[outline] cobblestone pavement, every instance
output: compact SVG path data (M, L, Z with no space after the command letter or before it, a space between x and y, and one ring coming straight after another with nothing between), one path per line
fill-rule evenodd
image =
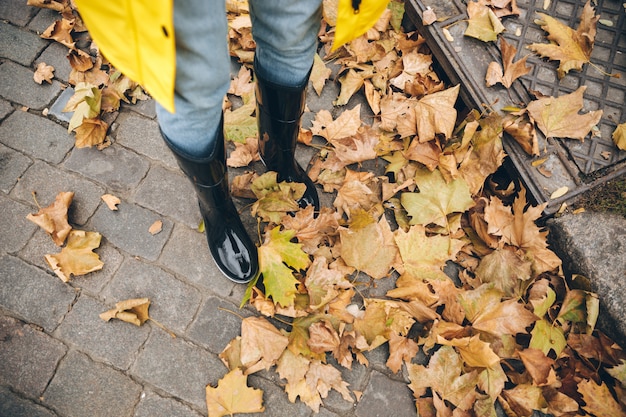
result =
M0 0L0 226L3 232L0 241L0 416L50 416L77 417L116 416L186 417L206 415L205 385L214 384L228 371L217 356L240 331L241 317L253 313L238 308L246 287L232 283L220 274L209 255L205 237L196 230L201 219L192 189L159 136L153 101L125 107L111 119L114 144L103 151L73 148L73 136L67 133L68 114L60 112L72 91L66 88L70 69L63 46L38 37L58 17L58 13L26 6L26 1ZM61 190L76 193L68 216L75 229L100 232L104 238L98 252L104 263L104 270L63 283L46 264L43 255L59 251L48 235L25 217L38 211L32 191L42 207L49 205ZM357 366L343 374L351 389L365 392L359 404L346 401L333 390L318 416L387 416L392 408L394 416L415 416L411 393L402 375L389 375L385 365L387 353L381 348L369 355L370 367ZM302 403L290 403L275 372L261 372L250 377L250 385L264 390L265 416L309 416L314 413ZM97 316L120 300L143 296L151 299L150 315L177 336L173 338L151 322L139 327L117 321L105 323ZM41 61L55 67L54 83L39 85L33 81L34 67ZM107 192L122 198L118 211L110 211L99 198ZM154 220L163 220L163 231L153 236L147 231ZM298 152L302 163L307 165L313 151ZM256 232L256 221L249 216L244 220L252 233ZM323 106L321 101L308 106Z
M66 88L70 70L64 46L38 37L57 17L58 13L26 6L26 1L0 0L0 231L0 416L53 417L141 416L186 417L206 415L205 385L214 385L227 371L217 355L240 331L241 317L253 312L238 307L246 287L231 283L220 274L210 257L204 236L196 231L200 219L192 189L159 136L153 101L125 107L111 118L113 145L103 151L73 148L73 138L66 130L68 115L60 112L72 91ZM104 262L104 270L62 283L44 262L44 254L59 252L47 234L25 218L38 210L32 192L43 207L49 205L60 191L75 191L69 217L74 228L101 233L104 238L97 252ZM343 375L352 390L364 392L359 403L348 402L333 390L318 415L324 417L415 416L415 407L404 375L391 375L385 365L388 352L382 347L368 354L369 368L357 365ZM263 389L267 416L313 416L313 412L302 403L290 403L275 372L260 372L250 377L251 386ZM120 300L147 296L153 301L149 314L177 337L173 337L149 321L140 328L118 321L105 323L97 316ZM41 61L56 67L54 83L39 85L33 81L34 67ZM606 259L613 252L618 260L626 247L623 237L616 246L603 246L602 253L586 255L588 259ZM324 96L309 95L308 107L313 111L330 107L336 91ZM110 211L99 198L107 192L122 198L117 212ZM586 229L583 223L563 232L569 249L576 248L576 227ZM163 231L153 236L147 231L154 220L163 220ZM306 166L314 151L309 148L299 151L300 162ZM612 294L611 301L620 315L623 296ZM616 231L615 221L603 220L596 227ZM256 222L248 215L243 219L252 234L256 233ZM375 295L385 294L384 284Z

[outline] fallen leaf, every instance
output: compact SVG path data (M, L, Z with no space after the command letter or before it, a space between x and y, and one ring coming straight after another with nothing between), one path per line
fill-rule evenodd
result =
M437 21L437 17L435 11L429 7L423 12L422 17L422 21L425 26L426 26L430 25L436 21Z
M117 197L113 195L109 194L105 194L101 196L101 198L105 203L109 209L113 211L117 211L118 209L117 205L121 203L121 200Z
M268 321L260 317L248 317L242 320L241 331L241 343L240 347L241 353L240 359L246 375L254 373L263 369L267 370L274 365L289 343L288 338L285 336Z
M315 135L323 137L330 142L337 139L341 139L355 135L362 123L360 117L360 104L349 110L344 111L337 119L333 120L332 115L326 110L322 110L318 112L315 119L312 123L311 132Z
M546 355L552 350L553 350L557 357L561 354L567 343L561 328L554 326L549 322L544 319L537 321L531 333L532 337L529 346L530 348L539 349Z
M326 82L331 74L331 69L326 67L324 61L320 58L319 54L315 54L313 66L310 77L312 85L318 96L321 94Z
M107 311L100 314L100 318L107 322L113 318L117 319L140 326L149 319L149 312L150 300L147 298L139 298L135 299L129 299L122 301L116 303L115 308Z
M347 73L339 78L339 82L341 85L340 93L337 99L332 105L338 106L342 106L347 104L349 100L364 84L364 80L362 76L354 70L350 69Z
M235 110L230 110L224 111L224 134L227 139L234 142L245 143L246 138L257 137L258 135L258 130L256 118L252 115L256 110L256 101L252 98L247 98L244 102L244 104Z
M241 369L237 368L227 373L223 378L219 380L216 389L207 384L206 391L206 400L209 417L216 417L231 416L236 413L261 413L266 410L263 404L263 390L248 387L247 382L247 376L242 373Z
M592 380L583 380L578 385L578 391L582 394L585 405L581 407L593 416L617 416L625 414L623 410L615 399L604 382L599 385Z
M615 144L618 148L622 150L626 150L626 123L621 123L623 124L618 125L612 135L612 138Z
M89 83L82 82L75 85L74 94L68 101L62 111L65 112L73 112L68 127L68 132L72 131L77 127L81 125L84 119L89 119L97 117L99 115L101 108L101 100L102 94L100 89L96 86Z
M42 38L47 39L52 39L62 44L70 49L75 49L75 43L72 38L71 33L74 27L75 19L68 20L64 18L60 20L57 20L46 29L41 35Z
M389 345L390 354L386 364L393 373L398 373L400 370L403 363L410 363L419 350L418 344L414 341L406 337L398 335L393 331L390 336Z
M105 142L107 130L108 130L108 124L99 118L83 118L82 123L75 128L76 139L75 140L75 144L77 148L82 148L100 145Z
M420 142L426 142L434 139L436 134L443 134L445 138L449 138L452 134L456 120L457 112L454 106L456 102L460 88L460 84L442 91L430 94L420 99L414 107L418 136Z
M35 83L42 84L43 80L50 84L52 83L52 79L54 75L54 67L46 64L45 62L40 62L37 66L33 76Z
M500 48L504 70L495 62L490 63L487 72L486 83L489 88L499 82L507 88L510 88L513 82L518 78L530 72L530 67L526 66L528 55L513 63L517 50L516 48L508 43L505 38L501 38L500 43Z
M72 229L68 222L67 212L74 196L74 192L60 192L56 197L54 202L46 208L42 208L34 215L29 213L26 218L41 227L45 232L49 234L54 242L58 246L62 246Z
M64 282L68 282L72 275L77 276L82 275L102 269L103 263L97 254L91 251L99 247L101 238L100 234L96 232L89 232L78 230L73 230L69 233L66 246L57 254L46 254L45 259L58 277Z
M595 16L594 10L589 1L585 5L580 19L580 23L576 31L552 17L543 13L538 13L541 19L536 22L549 34L547 38L551 41L549 44L533 43L527 47L541 56L560 61L558 69L558 77L563 78L571 69L581 70L583 65L589 62L593 47L596 34L596 26L600 16Z
M236 168L248 166L252 162L259 161L260 159L258 148L258 139L255 137L250 137L245 139L245 143L234 142L235 150L230 153L227 162L227 166Z
M468 26L463 35L476 38L486 42L497 40L497 35L505 30L505 29L498 17L486 4L484 0L477 1L471 1L467 3L468 22Z
M149 233L153 235L157 234L162 231L163 223L161 220L156 220L149 228Z

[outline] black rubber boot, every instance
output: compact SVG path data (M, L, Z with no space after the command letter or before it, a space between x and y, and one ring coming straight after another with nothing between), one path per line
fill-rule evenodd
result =
M258 268L258 260L257 249L244 228L230 195L225 158L225 152L223 130L220 125L218 140L213 153L209 157L198 159L185 155L174 147L164 135L165 142L172 151L182 171L187 175L194 185L205 227L205 232L210 250L217 266L226 277L237 283L247 283L257 276Z
M314 184L302 167L294 159L301 118L304 110L308 76L302 86L288 87L278 85L265 80L256 71L256 85L257 117L259 136L259 154L267 169L278 173L278 181L305 183L306 190L303 196L298 202L300 207L313 206L315 211L319 211L319 198Z

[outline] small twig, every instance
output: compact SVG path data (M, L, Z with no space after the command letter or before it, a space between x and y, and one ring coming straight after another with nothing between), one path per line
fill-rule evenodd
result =
M42 208L38 202L36 195L36 191L31 191L31 194L35 203L38 208L39 209L41 210Z

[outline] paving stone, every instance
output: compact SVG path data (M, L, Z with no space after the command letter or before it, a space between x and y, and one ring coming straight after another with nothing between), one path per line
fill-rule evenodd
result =
M43 401L64 416L71 417L89 417L131 416L133 407L138 401L141 391L141 386L122 373L104 365L94 362L82 353L70 351L61 363L53 379L43 395Z
M18 152L12 150L4 145L0 144L0 192L9 193L20 177L32 163L31 159Z
M13 191L11 196L26 201L32 201L32 191L36 192L37 200L41 207L46 207L54 202L59 192L74 192L74 196L68 211L68 222L75 225L84 225L102 202L101 197L105 192L105 188L83 177L40 161L37 161L26 171Z
M185 331L193 319L201 303L201 297L197 290L191 286L180 281L170 274L155 266L133 259L127 259L122 265L108 286L103 290L102 295L106 298L108 303L113 303L125 299L147 297L151 300L150 316L171 330L181 333Z
M68 134L66 129L51 120L23 111L16 111L4 120L0 126L0 141L4 144L29 156L46 161L53 164L57 164L63 160L74 144L74 140ZM23 132L28 132L27 136Z
M156 165L151 168L146 177L139 186L134 197L136 202L159 213L172 218L190 227L197 227L202 220L199 209L196 195L192 185L186 177L160 166Z
M241 317L247 317L251 315L247 310L239 309L238 306L224 301L216 297L209 297L204 302L196 318L187 332L187 336L193 341L208 348L212 352L217 354L221 353L231 340L240 335L241 323Z
M122 108L126 109L127 108L132 111L142 115L151 119L156 119L156 102L154 99L150 98L146 100L137 100L135 104L122 103Z
M134 417L201 417L201 414L198 413L180 402L170 398L163 398L150 391L142 393L140 401L136 408Z
M50 42L41 54L35 61L35 68L39 63L43 62L50 66L54 67L54 78L63 82L63 83L67 83L72 69L68 59L67 60L68 51L67 47L57 42Z
M61 91L62 84L55 80L50 84L45 82L40 85L34 82L33 78L34 71L11 61L5 61L0 67L0 96L35 110L42 110L50 105L54 99ZM34 83L36 87L31 86Z
M0 386L0 415L10 417L56 417L57 415L51 411L31 401L22 398L10 391L8 387Z
M206 396L205 389L207 384L214 386L228 371L221 361L214 355L180 338L173 338L163 331L155 329L153 331L131 370L132 374L162 390L191 404L199 410L206 410Z
M82 276L72 276L70 283L73 287L85 290L91 294L98 294L110 280L121 264L124 257L115 248L103 238L100 245L95 251L99 256L104 265L102 269ZM20 258L52 274L53 272L44 257L47 254L52 254L60 252L60 248L56 246L48 234L39 227L35 232L26 245L19 253Z
M37 331L27 324L8 316L0 315L0 384L11 386L15 391L22 392L34 397L40 396L53 376L59 362L68 349L60 342L42 332Z
M390 410L393 410L394 417L415 417L416 413L416 409L413 400L413 395L406 383L391 380L381 373L374 371L367 388L357 406L355 413L357 417L386 417L390 415Z
M26 321L42 327L48 332L52 332L58 325L68 311L75 297L75 291L59 279L48 274L35 267L30 265L19 259L5 254L0 260L0 306L8 310Z
M71 87L67 87L57 98L49 109L48 115L53 117L60 121L64 122L69 123L74 112L64 112L63 110L71 97L74 95L74 89Z
M285 391L269 380L258 377L255 373L248 378L248 385L257 389L263 390L263 404L266 410L262 413L251 413L246 416L297 417L307 417L312 414L312 410L305 404L298 399L293 403L290 402Z
M549 221L551 239L554 249L563 261L563 267L567 274L581 274L590 279L592 290L598 294L600 301L600 312L597 326L622 346L626 346L626 311L624 307L626 300L626 255L626 219L617 214L595 212L587 212L573 215L566 215Z
M314 417L339 417L339 415L322 407L319 412L314 415Z
M166 244L158 262L167 269L181 276L182 279L210 292L225 297L230 295L235 284L226 278L216 266L208 247L205 234L176 223L170 238Z
M0 21L0 56L9 59L25 66L30 66L33 61L40 52L47 46L48 42L44 40L37 35L25 29L17 27L7 23Z
M64 164L66 168L80 173L87 177L106 185L114 192L126 193L130 190L135 188L146 174L149 168L149 163L145 160L134 153L120 147L114 145L100 151L95 148L77 148L73 149L68 160Z
M164 162L169 167L178 169L178 166L172 153L162 139L157 121L139 115L132 112L125 112L119 117L118 122L120 126L116 134L116 139L117 143L130 148L143 155L147 156L152 159Z
M37 9L33 7L27 6L26 2L7 0L2 0L0 3L0 16L3 20L7 20L19 26L25 26L37 12Z
M27 242L34 232L37 226L25 218L31 212L31 208L27 206L12 200L0 194L0 230L2 230L2 238L0 241L0 253L13 253L19 251Z
M10 102L2 99L0 99L0 119L4 118L13 111L14 111L14 109Z
M113 211L103 204L96 211L91 221L91 230L96 230L115 246L133 256L139 256L152 261L157 259L171 232L172 222L142 207L122 201L118 206L118 211ZM157 219L163 221L162 231L154 235L150 234L149 229Z
M33 7L29 7L35 11L39 10L29 23L27 27L38 34L41 34L50 26L57 20L59 20L61 16L60 16L59 12L49 9L40 9Z
M100 362L104 362L122 370L127 370L134 360L136 353L148 337L150 330L148 326L138 326L118 320L111 320L107 323L99 317L100 314L114 307L114 303L105 304L85 294L81 294L77 301L55 332L55 336L82 352L87 354L94 359Z

